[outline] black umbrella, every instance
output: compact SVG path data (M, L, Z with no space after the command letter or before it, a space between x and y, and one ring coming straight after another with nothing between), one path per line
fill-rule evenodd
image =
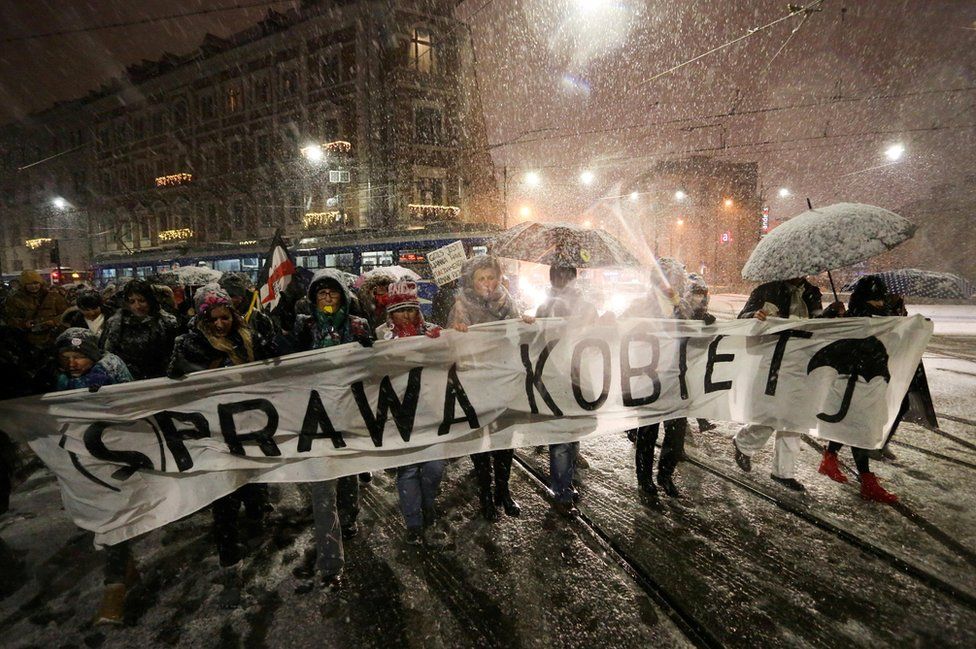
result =
M840 410L834 415L818 413L817 417L825 422L835 423L844 419L850 406L853 393L858 377L862 377L868 382L879 375L887 382L891 381L888 369L888 353L883 343L874 336L861 339L842 339L829 344L816 352L808 364L807 374L820 367L833 367L839 375L846 375L848 379Z
M889 293L907 297L917 297L941 299L968 299L973 293L972 284L964 278L956 274L908 268L878 272L872 274L881 279ZM859 279L845 286L843 290L853 291Z

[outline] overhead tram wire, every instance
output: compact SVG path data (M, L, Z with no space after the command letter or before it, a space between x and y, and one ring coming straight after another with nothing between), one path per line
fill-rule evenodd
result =
M4 44L77 34L87 33L117 28L141 25L225 12L250 9L285 3L296 4L298 0L262 0L254 2L237 4L183 12L174 13L134 20L120 21L67 29L8 37L0 39L0 43Z

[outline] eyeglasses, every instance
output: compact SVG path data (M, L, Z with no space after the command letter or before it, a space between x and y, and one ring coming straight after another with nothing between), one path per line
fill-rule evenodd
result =
M324 296L337 297L341 295L340 291L332 289L322 289L317 292L317 296L321 297Z

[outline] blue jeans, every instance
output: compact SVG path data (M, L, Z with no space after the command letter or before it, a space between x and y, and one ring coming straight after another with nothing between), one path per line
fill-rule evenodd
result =
M445 460L434 460L426 462L397 467L397 485L400 507L408 529L419 529L423 527L423 511L433 509L435 500L442 477L445 465Z
M572 484L575 468L575 462L579 447L579 441L563 444L554 444L549 447L551 486L556 502L565 503L573 503Z

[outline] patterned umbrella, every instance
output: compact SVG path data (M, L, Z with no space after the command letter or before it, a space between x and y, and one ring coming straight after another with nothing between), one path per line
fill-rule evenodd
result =
M586 268L621 266L640 266L639 261L612 235L601 229L586 229L566 223L548 223L524 222L506 230L495 238L492 251L496 256L554 266Z
M956 274L908 268L880 272L872 274L882 280L890 293L906 297L920 297L942 299L967 299L974 295L973 285L964 278ZM845 286L843 290L852 292L860 278Z

